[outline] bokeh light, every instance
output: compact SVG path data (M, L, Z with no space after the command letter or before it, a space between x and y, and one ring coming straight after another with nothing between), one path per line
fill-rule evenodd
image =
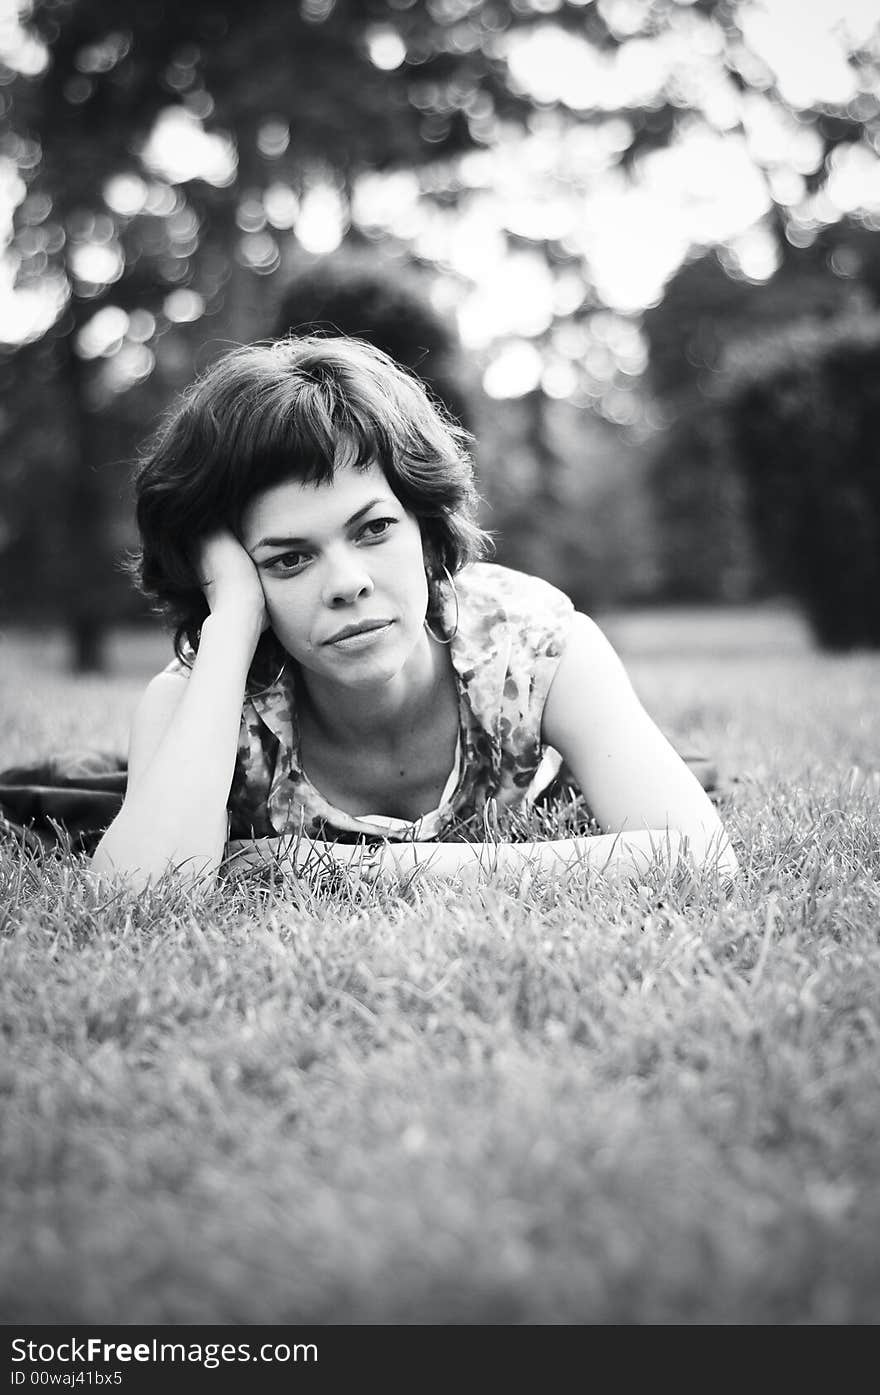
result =
M231 184L236 176L237 158L234 143L228 135L206 132L200 120L182 106L168 107L160 114L141 152L141 157L146 167L174 183L181 183L197 178L219 187Z

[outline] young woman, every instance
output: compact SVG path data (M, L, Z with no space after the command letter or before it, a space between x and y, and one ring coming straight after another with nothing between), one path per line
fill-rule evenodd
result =
M642 875L655 858L733 874L737 861L706 791L643 709L615 652L596 625L552 585L482 560L488 538L474 523L476 496L464 435L429 399L424 387L385 355L359 339L310 337L238 349L214 365L182 398L139 469L137 487L141 583L176 624L176 660L150 683L133 719L125 802L93 854L94 868L141 886L169 871L209 887L226 859L281 858L295 876L313 858L456 877L498 867L587 865L607 874ZM562 761L604 834L529 842L499 842L492 832L494 810L528 808Z

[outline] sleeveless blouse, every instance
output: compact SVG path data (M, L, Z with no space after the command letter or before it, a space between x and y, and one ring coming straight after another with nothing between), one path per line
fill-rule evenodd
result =
M350 814L332 805L312 784L300 764L295 665L291 663L268 689L245 697L234 773L228 803L230 840L302 834L311 838L350 842L362 838L422 841L483 838L489 800L504 809L530 803L557 773L562 758L540 739L544 704L563 651L574 611L571 600L547 581L496 564L475 562L457 574L458 626L449 647L458 692L459 726L456 761L437 807L414 820ZM443 633L452 633L456 618L455 599L444 589Z

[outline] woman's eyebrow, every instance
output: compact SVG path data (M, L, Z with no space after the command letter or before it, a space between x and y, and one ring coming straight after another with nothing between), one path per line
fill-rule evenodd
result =
M261 538L254 546L253 550L268 546L272 547L298 545L296 546L307 545L312 541L307 538L288 536L274 536ZM350 528L378 504L389 502L385 497L380 496L371 500L355 512L346 522L344 528Z

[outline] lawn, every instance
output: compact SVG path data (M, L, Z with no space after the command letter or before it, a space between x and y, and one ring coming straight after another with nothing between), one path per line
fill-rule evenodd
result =
M607 616L606 623L648 708L680 747L710 752L721 770L720 806L742 861L737 887L692 889L658 872L637 889L585 875L490 880L475 890L432 884L339 887L321 899L308 887L231 882L202 905L173 890L100 898L76 859L0 851L0 1017L3 1033L0 1234L2 1323L670 1323L875 1324L880 1315L880 654L819 655L792 614L773 610ZM119 635L108 679L72 680L57 636L0 636L0 766L72 745L122 749L133 702L166 653L158 640Z

